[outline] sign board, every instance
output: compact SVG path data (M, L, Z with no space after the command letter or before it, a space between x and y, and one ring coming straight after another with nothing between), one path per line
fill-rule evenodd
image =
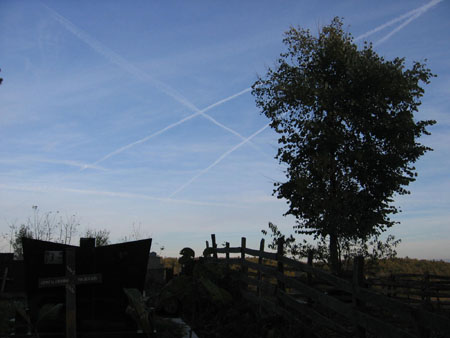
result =
M66 285L70 282L68 277L53 277L51 278L39 278L38 283L39 288L46 287L54 287ZM102 282L102 278L101 274L87 274L85 275L76 275L74 282L76 284L81 284L100 283Z

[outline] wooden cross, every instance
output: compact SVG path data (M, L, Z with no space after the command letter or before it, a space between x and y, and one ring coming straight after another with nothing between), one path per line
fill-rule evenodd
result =
M0 277L0 282L1 280L0 287L0 295L1 295L5 292L6 284L7 281L11 281L13 279L8 277L8 265L12 263L13 258L13 254L5 253L7 254L0 253L0 267L4 265L4 269L2 269Z
M6 286L6 282L9 280L11 280L11 278L8 278L8 267L5 267L4 270L3 274L2 281L0 289L0 294L3 294Z
M68 248L65 250L66 260L66 272L65 276L60 277L40 278L38 282L39 288L65 286L66 290L66 338L76 338L76 284L83 284L102 283L102 274L92 274L76 275L75 270L75 248Z

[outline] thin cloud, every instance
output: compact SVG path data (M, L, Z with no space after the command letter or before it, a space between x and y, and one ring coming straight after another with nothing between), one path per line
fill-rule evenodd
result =
M112 50L108 48L95 39L54 10L45 5L42 5L48 9L54 18L68 30L92 48L111 62L117 65L132 75L139 79L150 83L155 87L181 104L198 114L183 120L178 125L198 115L202 116L218 126L244 140L244 136L232 129L224 125L205 113L206 109L201 110L184 97L174 89L161 81L155 79L129 62L121 56ZM251 90L251 88L246 88L245 90L217 102L211 106L216 106L239 96ZM139 140L119 149L119 153L135 145L146 141ZM100 160L101 161L116 154L114 151ZM251 145L261 151L255 144Z
M68 160L60 160L40 159L35 159L35 161L39 162L48 163L59 164L81 168L87 168L99 170L104 171L108 170L107 169L103 167L95 165L96 164L86 164L81 162Z
M237 207L244 208L240 205L234 204L220 203L200 201L180 199L164 198L157 197L141 194L122 192L107 191L97 190L92 190L69 188L58 187L38 186L15 186L0 184L0 189L20 191L43 192L55 192L53 191L75 193L86 195L104 196L109 197L127 198L142 199L158 201L168 203L176 203L193 205L204 206L209 206L228 207L233 208Z
M107 171L107 169L103 167L93 164L89 164L77 161L67 160L60 160L40 158L30 157L17 157L19 158L0 159L0 163L11 164L16 164L26 162L35 162L46 163L57 164L81 168L87 168L99 170L103 171Z
M202 170L196 175L177 189L172 193L170 194L169 198L171 198L175 195L183 190L191 184L198 178L206 173L218 164L225 158L230 154L248 142L267 128L271 124L266 124L266 125L241 142L224 153L210 165Z
M433 7L444 0L433 0L428 3L420 7L410 11L391 20L386 23L379 26L359 36L354 39L355 42L374 34L405 19L409 18L407 21L395 29L387 35L375 43L379 44L385 41L398 31Z

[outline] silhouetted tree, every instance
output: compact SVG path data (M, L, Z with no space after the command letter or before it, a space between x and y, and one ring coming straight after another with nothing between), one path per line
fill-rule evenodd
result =
M383 231L394 224L389 216L397 213L399 209L392 205L394 194L409 194L405 187L417 177L413 163L430 148L418 143L417 139L423 134L429 134L425 127L435 124L432 120L414 121L414 113L418 111L424 91L420 83L429 83L430 78L434 76L423 63L415 62L410 69L406 68L404 57L387 61L373 50L372 45L367 43L359 50L350 34L343 31L341 19L335 18L330 25L322 28L317 37L311 35L308 30L292 28L285 34L284 42L288 51L281 54L275 69L269 69L265 77L259 77L253 86L253 94L264 115L271 119L271 126L280 136L278 141L280 145L276 158L287 166L286 173L287 181L276 183L274 193L279 198L286 198L290 207L286 213L297 217L296 232L310 234L329 240L330 265L335 272L339 272L339 239L366 239Z
M95 243L96 247L103 246L110 244L110 238L109 240L110 233L111 232L105 229L101 230L99 230L87 229L83 236L84 237L91 238L95 238Z
M22 242L23 238L33 238L33 236L32 232L29 228L29 227L23 224L18 228L14 229L13 234L13 236L10 241L10 244L13 250L14 255L16 259L23 259L23 247Z

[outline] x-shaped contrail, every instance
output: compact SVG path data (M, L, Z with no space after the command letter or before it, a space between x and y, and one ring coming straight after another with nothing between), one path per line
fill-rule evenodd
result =
M266 125L247 138L232 129L227 127L204 112L218 105L228 101L249 91L250 87L225 99L219 101L201 110L194 105L172 88L143 72L116 53L101 44L79 28L74 25L68 20L45 5L59 22L75 35L109 60L140 79L151 83L169 96L173 98L178 102L193 110L194 113L154 133L134 142L120 148L106 155L92 164L94 165L106 160L106 159L154 137L199 115L201 115L215 124L239 137L242 141L224 153L210 165L202 170L197 174L169 195L169 199L184 189L219 163L230 154L248 142L267 128L269 124ZM384 42L411 22L439 3L444 0L432 0L427 4L406 13L355 38L355 41L365 38L381 30L405 19L403 23L375 43L378 45Z
M443 0L433 0L425 5L408 12L404 14L357 37L354 41L357 41L371 35L404 19L409 18L399 26L375 43L378 45L384 42L388 39L394 34L403 28L408 24L433 7ZM267 128L270 125L268 124L253 134L248 138L235 146L220 156L220 157L207 167L202 170L196 175L182 185L169 195L169 198L171 198L183 190L201 176L203 175L220 162L231 153L239 148Z
M44 4L43 6L49 10L55 19L76 36L100 54L109 60L137 78L143 81L150 83L164 93L196 113L191 115L180 120L156 132L113 151L93 163L97 164L136 145L144 142L154 137L199 115L207 119L216 125L244 140L247 139L236 131L224 125L206 113L210 109L239 96L251 90L251 88L247 88L240 92L219 101L203 109L197 107L174 89L168 85L152 77L148 74L140 69L112 50L102 44L66 18ZM265 153L255 145L251 144L256 150L265 154ZM87 166L80 170L86 170Z

